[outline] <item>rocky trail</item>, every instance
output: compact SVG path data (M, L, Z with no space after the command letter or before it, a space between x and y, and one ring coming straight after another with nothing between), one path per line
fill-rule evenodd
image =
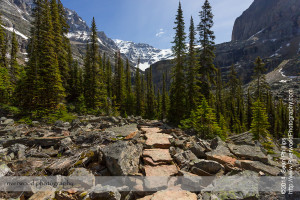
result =
M62 191L54 187L48 191L6 192L0 192L0 199L66 199L87 200L92 199L132 200L136 199L149 200L165 200L179 199L184 200L239 199L286 199L276 192L262 193L257 188L254 192L224 191L210 191L210 187L225 185L231 187L242 181L238 179L227 184L222 183L224 177L232 177L237 176L250 177L281 176L280 148L274 143L273 153L269 154L260 142L253 142L251 132L232 136L225 142L218 137L211 140L204 140L192 135L188 135L179 129L175 129L159 121L152 120L145 120L139 117L109 117L81 116L69 123L58 121L51 125L44 124L36 121L29 125L16 123L13 119L1 118L0 131L0 178L12 176L48 176L61 175L67 177L86 177L81 183L93 186L87 189L72 187ZM99 177L119 177L121 176L146 178L159 177L160 181L152 183L148 183L141 180L135 180L135 185L130 189L125 185L121 187L113 186L104 186L99 183ZM294 170L294 176L299 176L300 167L298 158L294 156L292 166ZM202 184L198 182L201 177L213 177L211 184ZM185 189L185 184L194 186L201 189L195 191ZM185 182L178 182L178 177L183 177ZM167 183L163 182L166 177Z

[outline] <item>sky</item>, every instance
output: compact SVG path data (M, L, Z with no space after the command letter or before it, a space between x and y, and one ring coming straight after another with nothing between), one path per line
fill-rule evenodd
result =
M174 35L174 31L173 29L179 1L177 0L62 0L64 6L77 12L87 23L90 26L92 18L95 17L98 30L105 32L107 36L113 39L119 39L127 41L132 41L138 43L146 43L161 49L171 48ZM214 16L214 23L213 30L215 33L216 38L215 42L217 43L227 42L231 40L231 35L233 26L235 19L241 15L251 4L254 0L210 0ZM193 17L196 26L200 22L199 13L204 2L204 0L181 0L187 34L191 16Z

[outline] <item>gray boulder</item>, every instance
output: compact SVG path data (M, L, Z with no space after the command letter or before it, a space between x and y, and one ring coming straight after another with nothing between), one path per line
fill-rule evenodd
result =
M223 170L224 172L224 166L219 163L215 161L206 160L202 159L197 159L190 163L193 167L193 168L197 168L193 170L196 171L196 169L199 169L210 174L215 174L222 173Z
M6 164L1 164L0 162L0 177L6 176L7 175L13 172L11 170Z
M262 152L260 147L256 146L244 145L240 145L228 144L228 146L231 152L239 158L243 159L247 159L255 161L260 161L266 164L268 164L268 157Z
M14 120L12 119L6 119L2 121L1 124L1 125L6 126L10 126L14 124Z
M121 195L115 187L110 186L106 186L96 185L96 186L92 188L89 192L89 198L92 200L119 200L121 199Z
M111 144L107 146L103 149L104 156L107 168L108 168L112 175L118 176L127 175L138 173L139 169L140 155L141 157L143 148L142 144L136 144L136 145L131 142L125 141L118 141L118 142Z

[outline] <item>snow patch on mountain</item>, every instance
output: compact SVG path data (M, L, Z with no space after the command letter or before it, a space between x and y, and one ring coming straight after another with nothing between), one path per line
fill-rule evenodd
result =
M8 27L1 25L3 28L11 32L16 32L14 33L20 36L26 40L29 38L12 27Z
M125 41L117 39L114 39L115 44L117 45L120 50L121 53L123 54L131 61L137 66L138 60L140 57L140 63L139 67L141 70L145 70L146 68L150 67L150 65L162 60L166 60L173 59L173 54L171 49L158 49L151 46L147 44L141 43L136 43L129 41Z

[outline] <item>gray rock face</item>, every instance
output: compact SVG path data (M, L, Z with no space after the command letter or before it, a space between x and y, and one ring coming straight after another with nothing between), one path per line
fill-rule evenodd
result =
M255 0L252 4L241 16L236 19L233 30L232 35L232 40L245 40L249 38L253 35L263 30L265 33L265 37L272 38L278 38L283 37L292 36L300 32L300 2L297 0Z
M112 144L105 147L103 151L106 164L107 168L108 168L112 175L119 176L133 174L138 173L139 169L139 163L141 154L142 156L142 152L143 146L140 144L134 144L131 142L123 141L119 141L117 142Z

